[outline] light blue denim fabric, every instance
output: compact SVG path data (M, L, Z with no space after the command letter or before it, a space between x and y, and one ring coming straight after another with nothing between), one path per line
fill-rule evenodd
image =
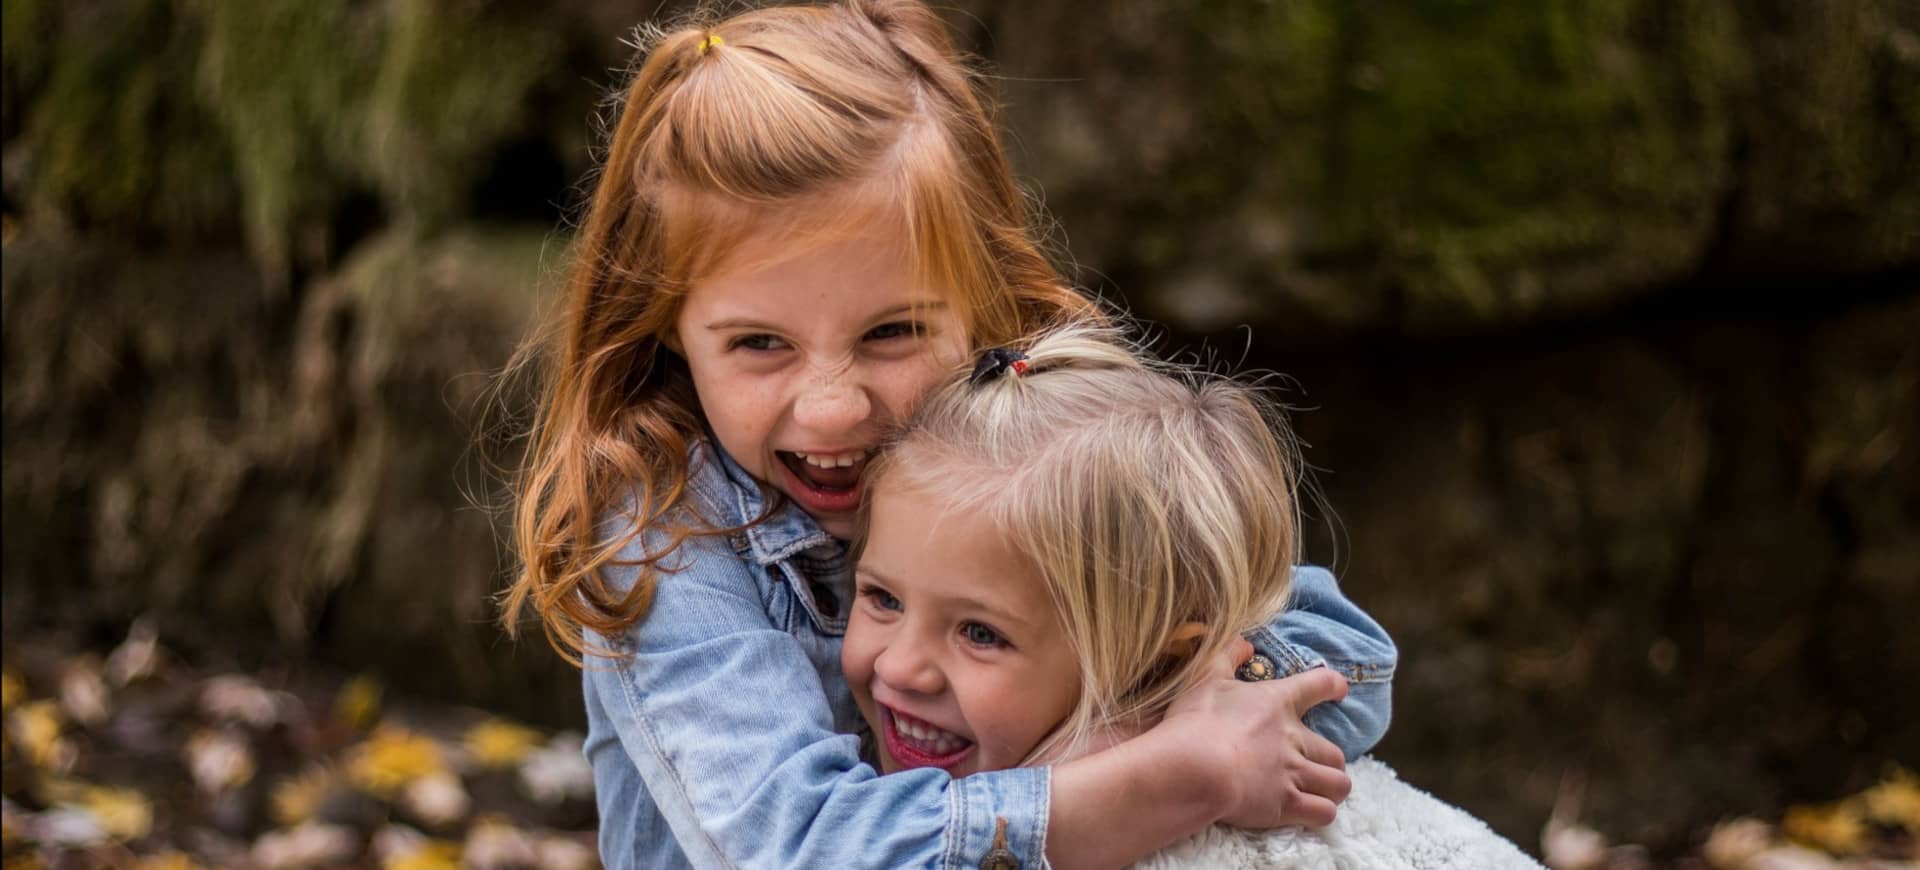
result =
M992 847L998 819L1006 819L1008 846L1024 867L1043 868L1050 781L1046 767L995 771L955 780L935 769L880 776L859 757L863 723L839 667L839 648L853 594L844 548L789 502L762 523L731 537L692 537L669 562L675 572L661 577L647 617L619 638L587 638L631 659L589 658L582 675L589 726L584 752L593 767L600 818L599 847L606 867L975 867ZM1325 663L1360 681L1339 710L1315 710L1306 721L1354 757L1374 745L1386 727L1395 650L1378 625L1341 597L1330 573L1313 569L1298 571L1299 605L1251 640L1286 673ZM717 447L703 444L693 452L689 507L704 525L736 526L759 516L764 506L760 486ZM662 546L666 533L650 529L622 555L630 558ZM616 588L631 585L634 568L610 570Z

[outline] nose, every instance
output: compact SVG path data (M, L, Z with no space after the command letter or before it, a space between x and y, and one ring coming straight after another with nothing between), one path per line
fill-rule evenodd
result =
M853 366L837 366L829 370L810 371L796 396L792 414L795 423L808 430L838 435L850 431L867 421L872 412L872 402Z
M926 654L925 643L907 638L895 637L881 652L874 662L874 674L882 683L899 692L926 695L936 694L944 689L944 675L934 658Z

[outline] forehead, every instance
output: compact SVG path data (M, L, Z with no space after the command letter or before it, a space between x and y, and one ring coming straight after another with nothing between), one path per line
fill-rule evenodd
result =
M970 334L975 326L979 293L973 291L977 270L955 269L974 234L949 210L934 210L902 179L883 174L781 201L759 201L673 187L657 189L649 197L660 215L663 234L661 274L677 309L708 288L741 289L740 276L757 276L778 289L803 276L825 285L886 277L893 288L905 284L914 294L948 304L948 310ZM873 274L883 266L886 276Z
M1004 536L987 512L955 506L919 487L886 486L872 493L871 513L859 569L890 582L896 595L912 594L925 603L957 607L980 606L998 611L1030 627L1053 623L1053 606L1038 566L1007 543Z

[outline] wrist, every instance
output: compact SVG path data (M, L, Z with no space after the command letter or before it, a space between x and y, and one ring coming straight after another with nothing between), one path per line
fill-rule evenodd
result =
M1172 793L1169 797L1180 805L1192 808L1195 831L1217 823L1238 805L1237 782L1229 751L1217 741L1198 735L1185 734L1165 722L1128 742L1148 760L1149 768L1163 771Z

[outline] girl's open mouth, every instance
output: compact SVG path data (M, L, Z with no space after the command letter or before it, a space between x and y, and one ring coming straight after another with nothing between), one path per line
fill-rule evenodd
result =
M888 752L902 768L932 767L949 769L957 765L970 755L975 745L972 741L906 714L899 714L884 705L876 705L881 713L883 738Z
M806 453L791 451L775 451L793 486L783 487L808 513L819 514L847 513L858 509L861 497L860 480L871 454L868 450L855 450L829 454Z

